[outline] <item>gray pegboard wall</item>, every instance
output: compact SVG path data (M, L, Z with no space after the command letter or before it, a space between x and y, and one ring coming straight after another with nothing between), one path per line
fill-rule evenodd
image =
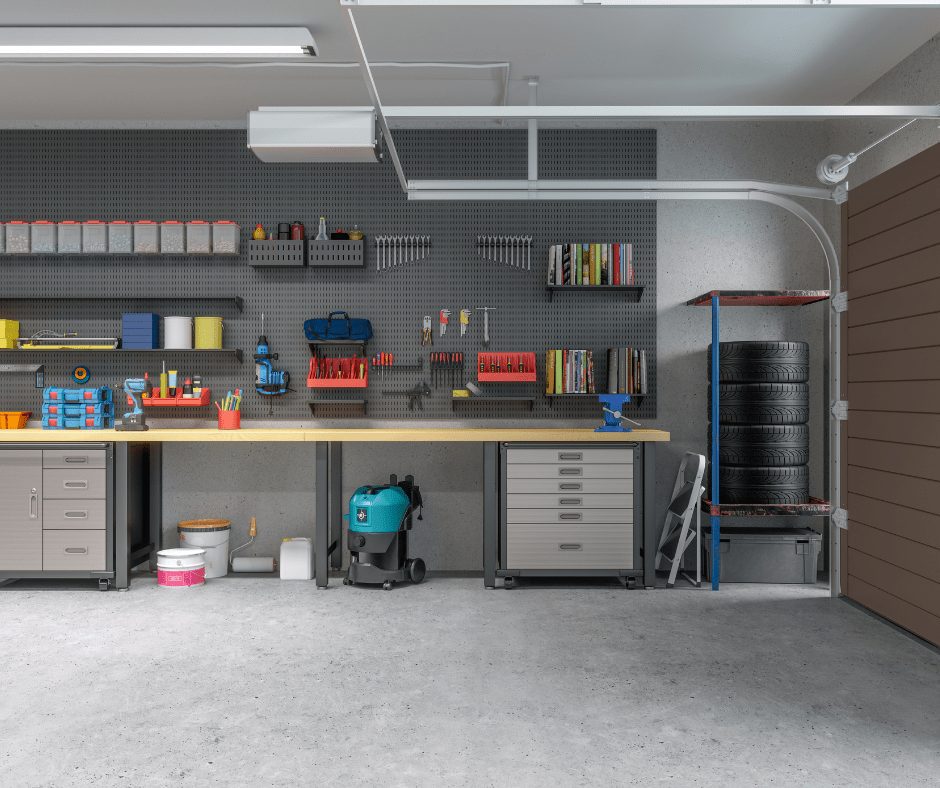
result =
M216 397L239 385L250 393L243 405L244 417L311 421L308 402L320 398L366 398L368 419L589 418L598 415L593 399L547 401L544 394L544 350L556 347L593 348L599 387L606 381L604 348L629 345L647 349L650 393L634 412L642 420L656 415L656 202L408 202L389 165L263 165L246 149L244 131L0 131L0 220L169 219L230 219L242 225L241 254L237 257L0 257L5 286L0 293L0 317L19 319L24 336L43 329L76 331L83 336L119 336L122 311L154 311L161 315L221 315L225 320L224 345L244 350L244 364L228 357L166 355L167 365L183 374L202 374ZM409 411L407 398L382 396L383 389L406 389L429 379L429 351L464 352L467 379L474 379L475 359L482 346L482 313L474 311L467 337L459 337L459 309L492 306L490 351L535 351L539 370L539 384L481 385L487 393L534 396L534 409L492 403L452 405L449 387L436 388L421 410ZM409 177L525 177L527 155L525 131L396 131L395 139ZM423 372L373 372L367 390L308 390L305 384L310 354L301 326L307 318L324 316L333 309L371 319L375 333L367 352L388 351L403 365L424 360ZM644 130L548 130L540 132L540 173L544 177L656 178L656 131ZM322 214L331 229L357 224L367 234L363 268L252 268L248 261L248 238L257 221L269 229L279 221L301 220L312 236ZM545 286L549 245L577 241L632 241L638 282L646 288L638 304L617 293L585 292L557 293L551 302ZM79 363L91 369L91 385L119 384L126 377L158 372L162 354L71 352L67 355L0 352L0 363L45 362L47 385L71 385L70 370ZM280 359L276 367L290 370L294 392L266 400L254 394L252 360L263 311L266 333ZM428 259L377 272L374 239L376 235L430 235L433 245ZM482 260L475 242L480 235L532 235L532 271ZM40 397L30 376L2 375L0 409L40 411ZM213 418L207 409L149 409L148 416ZM244 313L223 300L194 305L177 299L181 297L243 297ZM433 316L434 348L420 346L422 315ZM445 338L438 338L437 315L441 307L453 311ZM146 299L57 302L55 295ZM12 297L35 297L35 301L2 301Z

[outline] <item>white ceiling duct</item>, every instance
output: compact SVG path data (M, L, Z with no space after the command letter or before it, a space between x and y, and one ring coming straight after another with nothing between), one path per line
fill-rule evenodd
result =
M359 163L380 161L382 157L377 130L376 112L372 107L301 108L281 107L262 107L248 115L248 146L260 160L267 162L350 162Z

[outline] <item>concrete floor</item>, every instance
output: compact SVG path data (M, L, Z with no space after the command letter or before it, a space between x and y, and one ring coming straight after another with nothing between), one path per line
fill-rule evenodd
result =
M485 591L479 579L431 578L424 586L376 590L248 578L217 580L198 590L159 590L149 576L135 581L130 593L98 593L87 585L19 583L0 590L0 785L9 786L217 785L556 786L669 783L680 785L935 785L940 769L940 655L845 602L830 600L820 586L727 586L719 593L690 590L628 591L610 587L538 587Z

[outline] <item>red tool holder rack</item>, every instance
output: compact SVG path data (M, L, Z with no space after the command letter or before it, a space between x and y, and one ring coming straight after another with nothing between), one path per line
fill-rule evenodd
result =
M174 397L163 398L158 396L141 397L142 407L197 407L208 406L211 402L211 390L207 388L203 388L199 397L190 397L184 398L181 393ZM128 397L128 405L132 404L132 400Z
M369 365L369 359L362 356L352 356L336 358L311 358L308 373L307 384L308 388L364 388L368 387ZM353 376L358 374L360 364L363 369L363 377Z
M534 352L504 352L498 353L480 352L477 359L477 378L479 382L537 382L536 359ZM502 371L492 372L491 367L495 361L497 369ZM509 372L505 371L510 363L512 369L517 371ZM479 371L482 363L484 372Z

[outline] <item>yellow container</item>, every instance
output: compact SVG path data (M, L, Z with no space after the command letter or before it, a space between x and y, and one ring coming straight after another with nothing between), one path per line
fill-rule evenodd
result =
M5 319L0 319L0 348L10 349L16 347L16 342L19 336L20 325L18 321Z
M195 331L195 348L200 349L222 349L222 337L223 325L221 317L195 317L194 321Z

